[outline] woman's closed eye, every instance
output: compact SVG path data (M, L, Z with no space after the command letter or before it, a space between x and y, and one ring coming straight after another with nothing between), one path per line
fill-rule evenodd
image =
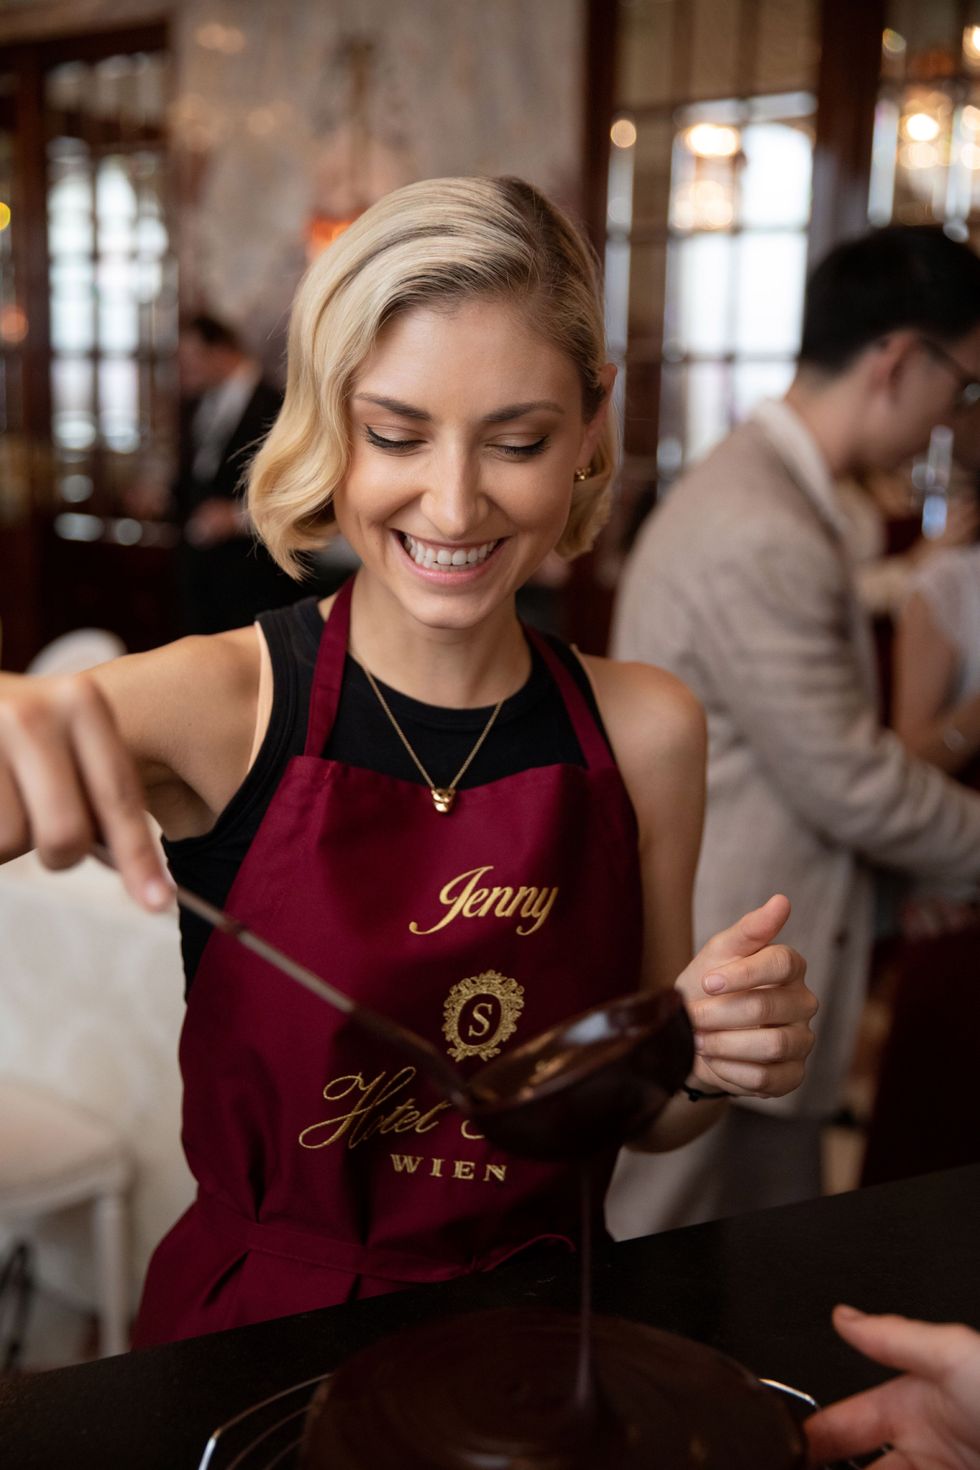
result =
M383 436L369 426L365 426L365 436L369 444L382 450L394 453L404 453L417 448L426 441L416 438L399 439ZM512 458L530 458L540 453L548 447L549 435L544 435L529 443L520 444L492 442L486 447Z

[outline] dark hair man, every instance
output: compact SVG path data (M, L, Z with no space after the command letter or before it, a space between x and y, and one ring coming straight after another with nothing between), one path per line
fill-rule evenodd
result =
M708 805L694 904L697 943L777 887L794 903L785 938L808 957L808 983L820 998L816 1044L802 1088L777 1104L702 1104L729 1109L720 1126L671 1158L624 1160L609 1198L613 1233L628 1236L819 1193L820 1127L836 1109L863 999L872 936L873 865L939 878L980 879L980 799L911 756L878 719L871 635L856 593L843 538L846 529L835 481L864 468L896 466L924 447L936 423L959 421L980 396L980 259L935 228L890 227L834 249L808 283L799 369L783 401L763 403L699 464L685 474L639 535L621 582L613 641L614 656L665 665L703 700L709 723ZM749 1024L733 1004L732 1027Z

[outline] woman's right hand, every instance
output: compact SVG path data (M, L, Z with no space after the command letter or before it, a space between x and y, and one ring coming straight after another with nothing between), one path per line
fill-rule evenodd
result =
M106 841L130 895L145 908L159 911L173 900L173 886L167 874L144 807L143 793L136 765L121 736L112 710L95 677L84 674L43 678L0 674L0 862L34 848L45 866L60 870L81 861L96 841Z

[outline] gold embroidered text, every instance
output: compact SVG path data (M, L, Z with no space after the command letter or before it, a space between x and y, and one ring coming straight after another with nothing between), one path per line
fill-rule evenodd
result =
M417 1106L414 1096L403 1096L416 1075L416 1068L407 1066L390 1076L384 1071L367 1081L361 1073L345 1075L330 1082L323 1089L323 1097L328 1103L342 1102L348 1105L344 1111L309 1126L300 1133L298 1140L303 1148L318 1149L346 1139L347 1148L353 1149L376 1134L425 1134L437 1127L441 1116L451 1105L444 1100L423 1111Z
M517 924L516 931L521 936L533 934L545 923L558 896L559 887L511 886L478 886L485 875L493 871L493 865L485 865L467 871L450 879L441 890L438 901L448 910L438 921L426 929L413 919L408 926L412 934L427 935L442 929L458 918L483 918L491 916L507 919L516 917L533 923Z

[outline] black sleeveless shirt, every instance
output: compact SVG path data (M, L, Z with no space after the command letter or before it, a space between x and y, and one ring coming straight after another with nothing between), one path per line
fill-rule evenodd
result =
M235 878L290 759L304 751L312 681L323 625L316 596L260 615L258 620L268 645L273 679L273 699L268 729L251 770L207 834L163 844L175 881L223 908ZM586 764L563 702L544 663L532 645L532 670L524 686L504 702L491 733L458 784L460 789L482 785L529 768L554 764ZM322 756L403 780L425 784L373 692L360 665L348 653L336 719ZM458 709L432 706L380 685L396 719L436 784L448 784L465 761L493 708ZM183 958L188 990L210 933L210 925L181 908L180 919ZM603 728L589 680L577 656L561 640L545 635L580 687L599 726Z

